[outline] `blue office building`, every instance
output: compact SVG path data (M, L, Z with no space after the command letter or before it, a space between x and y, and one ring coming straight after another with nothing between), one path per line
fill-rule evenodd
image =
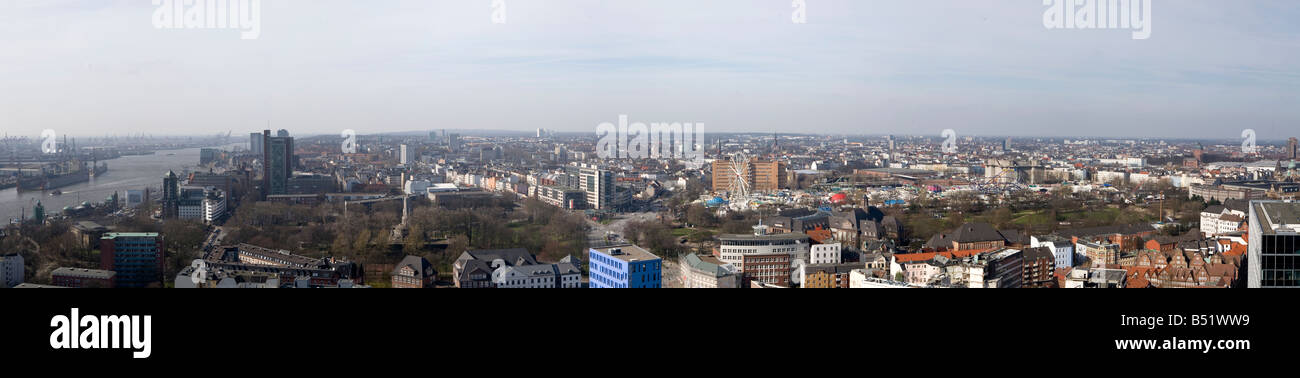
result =
M637 246L628 244L589 249L589 288L660 288L662 280L661 270L663 262L660 258Z

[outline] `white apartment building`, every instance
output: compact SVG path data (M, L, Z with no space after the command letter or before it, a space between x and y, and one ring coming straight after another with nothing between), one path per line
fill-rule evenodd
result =
M206 197L203 201L203 215L202 217L205 222L210 224L224 216L227 210L227 200L226 196L218 191Z
M826 264L838 264L842 262L841 249L841 243L830 243L828 244L815 244L810 246L810 260L809 264L813 265Z
M1210 206L1201 212L1200 217L1200 225L1201 233L1207 237L1212 237L1221 234L1231 233L1237 231L1239 227L1245 223L1247 215L1244 211L1231 209L1224 206Z

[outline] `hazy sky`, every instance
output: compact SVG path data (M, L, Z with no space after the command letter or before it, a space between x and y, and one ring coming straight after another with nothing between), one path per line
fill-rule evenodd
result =
M354 1L262 0L260 38L244 41L237 30L156 29L151 19L156 7L148 0L0 0L0 133L36 136L47 127L68 135L249 133L268 125L298 134L336 133L348 127L362 134L447 128L588 131L625 113L634 121L705 122L707 131L934 134L951 127L960 135L1107 136L1238 138L1244 128L1254 128L1262 140L1300 135L1300 1L1154 0L1151 38L1134 41L1129 30L1049 30L1042 25L1045 7L1040 0L864 1L807 0L807 24L791 23L792 0L506 0L506 24L492 23L492 0Z

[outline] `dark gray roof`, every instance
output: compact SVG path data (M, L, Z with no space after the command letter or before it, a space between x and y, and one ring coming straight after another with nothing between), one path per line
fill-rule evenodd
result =
M931 248L951 247L953 242L962 243L982 242L991 241L1007 241L1007 238L1000 232L987 223L966 223L951 232L938 234L931 238L924 247ZM1019 238L1019 233L1016 233L1016 237Z
M396 274L404 267L409 266L414 270L416 277L425 278L437 276L437 273L430 262L423 258L418 256L413 256L407 255L400 263L395 266L393 273Z
M1046 247L1039 247L1035 248L1027 248L1023 250L1023 259L1028 260L1041 259L1054 260L1055 256L1052 250Z

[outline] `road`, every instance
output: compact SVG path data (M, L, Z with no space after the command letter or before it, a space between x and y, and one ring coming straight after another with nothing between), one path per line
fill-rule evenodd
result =
M205 259L220 245L222 240L226 234L222 226L215 226L202 245L203 254Z
M591 228L588 235L589 241L604 240L608 234L618 234L616 241L624 241L623 234L623 228L628 222L654 220L659 214L655 212L638 212L636 213L626 213L618 215L615 219L607 224L602 224L589 219L587 220Z

